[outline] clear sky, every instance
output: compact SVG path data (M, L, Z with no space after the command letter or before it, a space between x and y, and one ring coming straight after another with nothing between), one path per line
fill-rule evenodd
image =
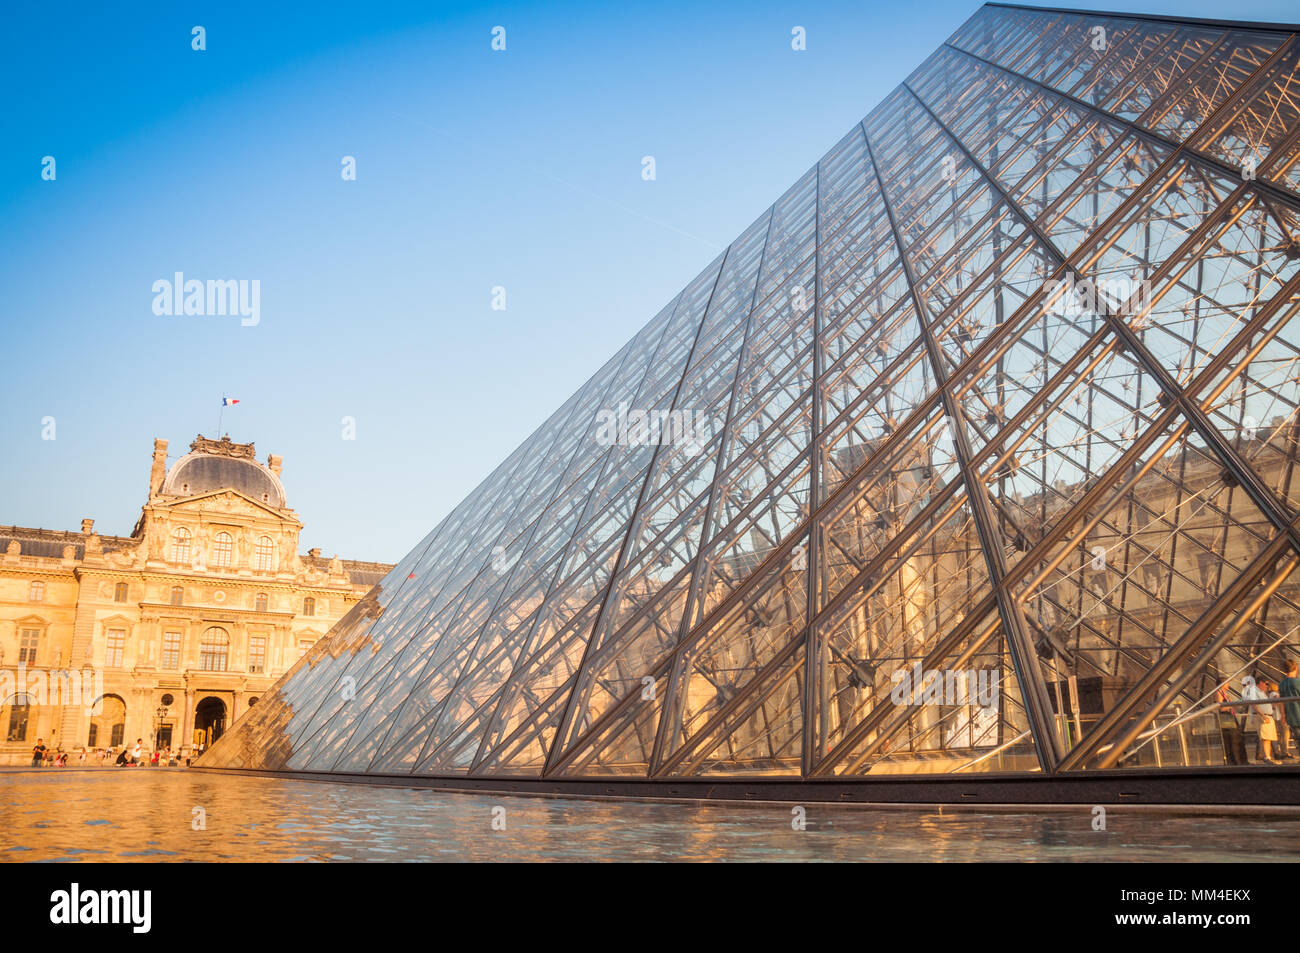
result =
M5 399L0 406L0 523L74 530L88 516L102 533L129 534L145 499L153 437L169 438L174 461L198 432L215 437L222 394L241 400L222 420L231 438L283 456L286 492L306 527L301 543L346 557L395 561L978 6L970 0L919 3L837 2L439 4L435 2L257 3L6 5L0 13L0 72L7 94L0 164L0 345ZM155 315L153 284L180 271L188 278L259 280L260 323L245 327L238 317ZM1141 12L1278 21L1297 19L1293 0L1248 0L1228 8L1208 0L1142 0ZM506 27L506 51L492 51L492 27ZM807 50L791 50L793 26L806 28ZM193 26L206 28L206 51L191 49ZM356 181L341 178L343 156L355 156ZM656 180L642 179L642 156L654 156ZM42 179L42 157L55 157L55 180ZM506 288L505 311L491 309L495 286ZM343 439L343 417L355 418L355 440Z

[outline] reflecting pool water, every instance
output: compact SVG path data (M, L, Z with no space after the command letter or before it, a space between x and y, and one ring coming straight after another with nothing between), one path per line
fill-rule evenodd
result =
M214 774L174 769L107 769L0 772L0 859L7 861L583 861L587 860L986 861L1251 861L1300 859L1300 817L1157 815L1110 810L1104 831L1094 831L1091 810L1034 814L909 811L808 805L805 830L794 830L791 804L708 805L514 797Z

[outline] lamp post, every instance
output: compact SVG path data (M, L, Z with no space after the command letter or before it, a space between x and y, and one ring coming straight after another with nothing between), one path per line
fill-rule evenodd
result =
M155 711L155 730L154 749L157 750L159 746L162 722L166 717L168 713L168 706L164 705L159 705Z

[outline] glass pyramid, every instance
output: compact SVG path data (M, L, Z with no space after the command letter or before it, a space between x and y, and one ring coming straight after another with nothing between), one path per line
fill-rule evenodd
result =
M201 759L205 767L452 778L809 779L991 772L1047 773L1267 763L1252 744L1263 707L1238 705L1300 655L1300 319L1300 43L1294 29L986 5L834 146L446 518Z

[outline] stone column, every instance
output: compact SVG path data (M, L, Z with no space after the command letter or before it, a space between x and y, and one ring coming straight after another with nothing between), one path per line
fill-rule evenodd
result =
M185 690L184 713L181 723L181 743L178 752L182 757L192 749L194 722L194 690L188 686Z
M136 700L134 707L137 712L135 719L136 726L134 731L128 731L127 745L133 747L137 738L141 739L145 747L149 748L152 742L152 734L154 719L154 706L150 688L134 686L132 693Z
M295 660L291 656L291 633L288 625L276 627L277 672L285 672L290 668Z
M189 620L186 624L187 636L185 642L184 650L180 666L183 671L194 670L198 668L199 644L202 634L202 625Z

